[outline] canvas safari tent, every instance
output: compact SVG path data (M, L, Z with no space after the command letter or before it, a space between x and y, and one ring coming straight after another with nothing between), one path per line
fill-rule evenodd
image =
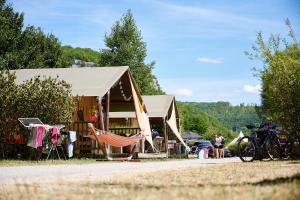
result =
M237 137L233 139L230 143L228 143L226 147L228 147L236 144L239 140L240 139L244 137L244 135L242 131L241 130Z
M76 110L73 114L73 120L69 127L69 129L77 132L77 140L75 146L75 154L97 154L102 153L99 149L96 143L86 136L88 133L88 123L93 123L95 127L101 130L110 131L114 133L123 134L130 133L132 134L141 132L149 143L149 145L153 145L151 135L150 125L146 114L146 110L138 88L134 80L133 79L128 66L122 66L118 67L97 67L67 68L39 69L27 69L13 70L16 74L16 81L18 85L36 76L45 77L51 77L66 81L67 83L71 84L72 93L73 97L78 96L79 100L77 103ZM111 128L110 117L108 114L121 111L132 112L138 119L134 127L118 128ZM112 147L111 147L110 152L118 151ZM25 116L29 118L33 116Z
M184 149L179 151L179 148L183 147L187 148L187 146L183 140L180 133L180 121L176 105L175 96L171 95L153 95L151 96L141 96L144 102L148 113L150 125L152 130L154 130L158 132L159 137L163 139L161 146L157 147L159 152L164 152L167 156L181 152L184 153ZM111 119L114 119L116 121L122 120L127 124L135 124L136 120L135 116L133 112L116 112L114 113L110 113ZM154 143L155 146L155 140Z

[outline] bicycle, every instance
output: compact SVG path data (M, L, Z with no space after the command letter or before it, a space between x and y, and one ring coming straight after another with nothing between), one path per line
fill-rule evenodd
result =
M256 127L252 125L248 125L247 128L251 130L251 136L245 136L240 139L238 143L238 152L240 159L244 162L251 162L255 159L261 160L267 157L273 160L277 159L281 159L282 155L281 147L279 141L279 139L276 134L276 130L274 126L269 126L256 130L254 130Z
M288 136L288 132L284 130L282 130L276 132L276 137L278 137L279 142L281 149L282 158L287 159L295 159L299 157L299 153L297 153L297 146L299 146L299 140L295 138L292 138Z

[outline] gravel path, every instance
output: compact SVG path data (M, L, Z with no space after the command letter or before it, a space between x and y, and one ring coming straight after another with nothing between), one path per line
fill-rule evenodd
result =
M173 169L194 167L201 166L205 166L213 164L222 164L227 163L240 162L239 158L226 158L224 159L209 159L201 160L197 159L183 160L172 161L154 162L97 162L93 164L71 164L49 165L27 166L22 166L0 167L0 185L14 184L19 183L24 183L43 182L59 180L64 180L68 181L73 180L99 180L107 178L113 175L135 172L168 170Z

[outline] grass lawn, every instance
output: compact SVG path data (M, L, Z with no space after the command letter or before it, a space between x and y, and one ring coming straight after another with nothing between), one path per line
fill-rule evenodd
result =
M299 199L300 195L300 161L262 161L264 162L242 163L236 163L212 165L174 170L160 171L153 173L133 173L120 176L114 176L107 180L90 182L82 181L51 183L47 183L19 184L11 186L0 187L0 199L51 199L54 197L56 199L108 199L112 200L119 199L161 199L165 200L172 199L240 199Z

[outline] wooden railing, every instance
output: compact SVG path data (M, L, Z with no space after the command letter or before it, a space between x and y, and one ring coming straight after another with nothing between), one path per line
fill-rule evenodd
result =
M111 128L109 129L110 131L111 132L118 135L123 135L130 134L128 135L135 134L139 134L140 132L140 128L133 128L135 127L130 128L126 127L127 128Z

